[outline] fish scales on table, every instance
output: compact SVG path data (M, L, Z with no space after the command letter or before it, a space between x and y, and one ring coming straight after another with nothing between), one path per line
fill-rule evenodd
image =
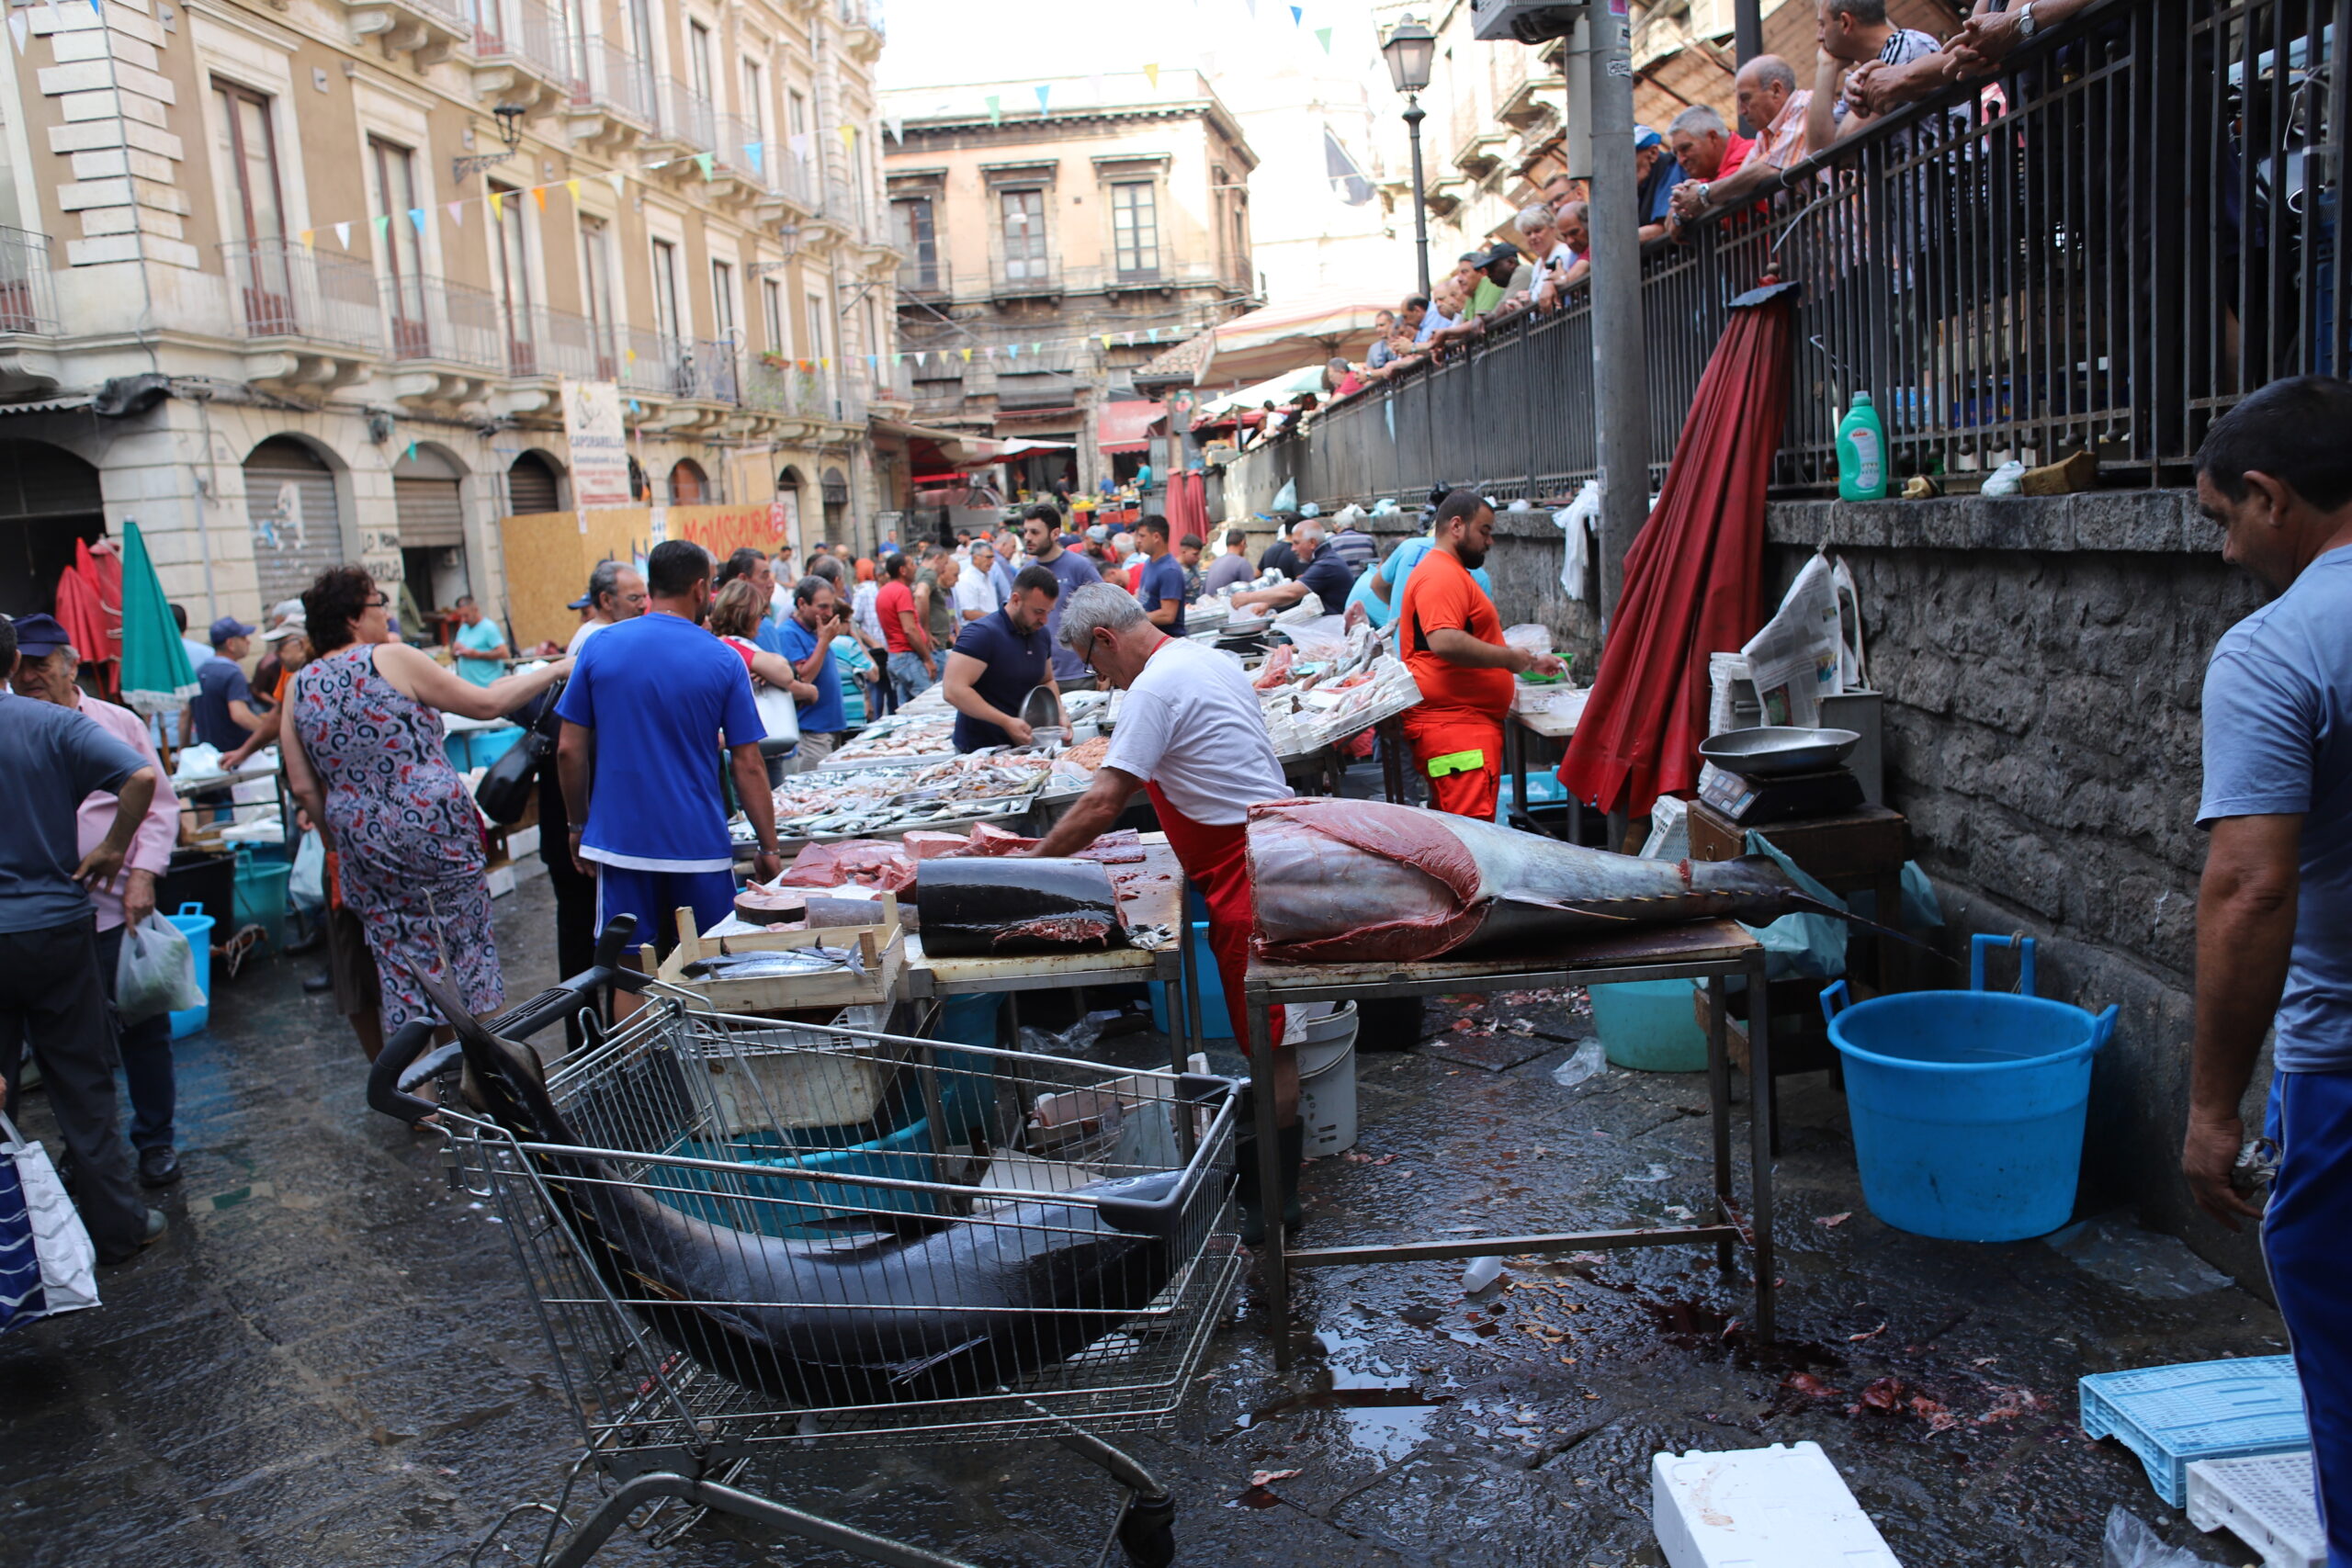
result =
M1664 862L1598 851L1461 817L1379 802L1295 798L1251 807L1248 840L1255 912L1254 950L1271 961L1302 963L1410 961L1477 953L1563 936L1595 935L1723 917L1758 926L1800 910L1831 915L1874 931L1883 930L1808 897L1777 862L1758 854L1723 862Z
M1115 1230L1091 1204L1055 1201L1002 1203L984 1218L949 1220L925 1235L868 1232L821 1243L784 1239L702 1221L668 1205L582 1147L583 1141L552 1101L535 1052L490 1032L446 985L418 976L430 999L457 1030L473 1086L491 1119L519 1140L555 1148L530 1156L555 1205L605 1287L669 1346L720 1377L799 1405L827 1407L954 1399L989 1393L1079 1353L1150 1303L1173 1274L1173 1250L1160 1238ZM1056 1197L1164 1199L1183 1178L1176 1171L1089 1184Z

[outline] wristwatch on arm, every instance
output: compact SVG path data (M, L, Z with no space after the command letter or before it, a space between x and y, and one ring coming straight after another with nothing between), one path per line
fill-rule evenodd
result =
M2015 13L2018 35L2021 40L2031 39L2036 33L2038 25L2034 13L2034 0L2025 0L2017 8Z

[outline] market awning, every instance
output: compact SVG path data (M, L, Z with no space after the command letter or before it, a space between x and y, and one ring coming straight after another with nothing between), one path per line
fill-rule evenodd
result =
M969 432L923 426L883 418L870 420L870 427L876 433L898 435L926 446L910 448L914 455L941 466L958 468L983 466L997 461L1001 455L997 439Z
M1098 409L1098 445L1102 453L1111 454L1148 451L1152 435L1159 431L1166 413L1165 405L1149 400L1128 400L1105 403Z
M1305 366L1212 400L1203 406L1203 416L1225 415L1238 410L1256 410L1270 401L1280 407L1308 392L1321 394L1323 369L1320 366Z
M1206 359L1194 379L1197 386L1265 377L1310 357L1320 363L1335 356L1359 357L1368 351L1374 333L1376 312L1395 307L1396 300L1352 288L1269 306L1215 326Z
M1002 440L999 457L1007 459L1039 451L1074 451L1077 445L1073 442L1013 437Z

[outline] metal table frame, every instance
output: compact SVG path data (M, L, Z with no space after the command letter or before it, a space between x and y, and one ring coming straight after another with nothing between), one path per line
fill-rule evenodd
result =
M1292 1269L1713 1243L1724 1275L1733 1272L1735 1243L1752 1254L1757 1297L1755 1325L1760 1341L1775 1337L1770 1149L1772 1135L1770 1096L1754 1092L1753 1085L1770 1082L1769 1018L1765 1001L1765 950L1735 923L1725 920L1697 928L1721 936L1712 957L1625 953L1628 938L1608 938L1590 962L1437 964L1438 976L1398 971L1378 979L1342 979L1332 971L1366 966L1288 965L1252 961L1245 987L1261 1192L1266 1193L1272 1239L1260 1255L1279 1371L1290 1366L1289 1273ZM1269 1049L1269 1005L1539 988L1686 977L1706 979L1709 996L1708 1057L1714 1198L1710 1223L1691 1226L1582 1233L1526 1235L1314 1248L1290 1247L1279 1223L1273 1058ZM1750 1204L1744 1216L1733 1197L1730 1067L1726 1045L1726 978L1744 976L1750 1007Z

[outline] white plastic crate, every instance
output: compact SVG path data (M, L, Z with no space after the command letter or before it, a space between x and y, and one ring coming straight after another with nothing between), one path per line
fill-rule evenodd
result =
M1900 1568L1897 1560L1817 1443L1803 1440L1792 1446L1721 1452L1657 1453L1652 1460L1653 1525L1670 1568Z
M2307 1451L2195 1461L2187 1467L2187 1512L2191 1522L2201 1530L2229 1529L2260 1556L2266 1568L2325 1568L2327 1551L2317 1509L2311 1453Z

